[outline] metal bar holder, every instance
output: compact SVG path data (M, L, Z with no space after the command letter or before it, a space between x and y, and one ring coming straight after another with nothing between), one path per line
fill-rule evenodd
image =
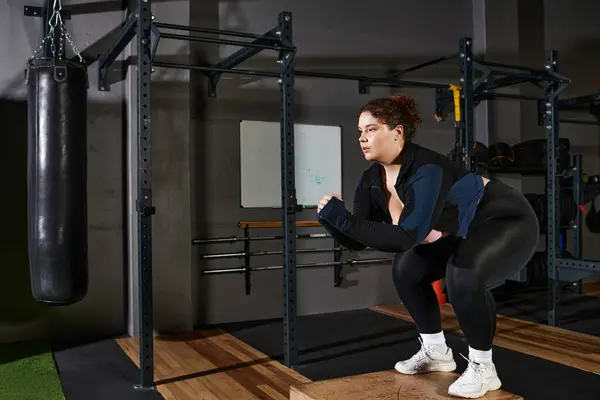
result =
M342 274L343 264L341 264L342 257L343 253L343 250L341 246L338 241L334 239L334 262L339 264L334 265L334 287L340 287L343 281Z
M244 257L245 273L244 271L245 279L245 285L246 295L250 295L251 291L251 263L250 244L251 240L249 232L249 228L247 225L244 229Z

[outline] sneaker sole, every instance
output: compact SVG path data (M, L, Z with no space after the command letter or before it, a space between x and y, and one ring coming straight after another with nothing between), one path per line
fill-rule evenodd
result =
M432 367L422 370L418 370L406 369L406 370L399 368L396 365L395 369L397 372L408 375L423 374L433 372L453 372L457 367L455 362L440 365Z
M500 389L502 385L500 380L498 378L494 380L488 385L488 386L484 388L481 392L468 394L464 394L458 393L450 390L449 389L448 394L453 396L465 398L479 398L484 396L487 392L494 391Z

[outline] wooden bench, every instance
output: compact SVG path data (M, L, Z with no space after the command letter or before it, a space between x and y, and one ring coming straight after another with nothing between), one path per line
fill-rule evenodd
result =
M290 386L290 400L361 400L366 399L389 400L395 400L399 399L414 400L456 399L456 397L448 395L448 386L457 379L459 375L455 373L446 373L442 372L416 375L404 375L392 370L352 376ZM482 399L505 400L522 400L523 398L500 389L486 394Z

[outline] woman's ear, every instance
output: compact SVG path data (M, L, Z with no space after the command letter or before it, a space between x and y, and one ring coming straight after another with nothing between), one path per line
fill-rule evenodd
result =
M403 137L404 130L402 125L397 125L395 129L394 130L394 137L395 141L398 141L402 139Z

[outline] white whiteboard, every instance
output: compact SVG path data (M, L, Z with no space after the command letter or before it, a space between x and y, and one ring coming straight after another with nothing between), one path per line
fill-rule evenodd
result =
M267 207L272 208L281 208L281 153L280 124L276 122L250 121L240 121L240 138L241 206L247 208ZM298 204L305 207L316 206L322 197L326 194L342 192L341 127L303 124L294 124L295 144L295 161L296 195Z

